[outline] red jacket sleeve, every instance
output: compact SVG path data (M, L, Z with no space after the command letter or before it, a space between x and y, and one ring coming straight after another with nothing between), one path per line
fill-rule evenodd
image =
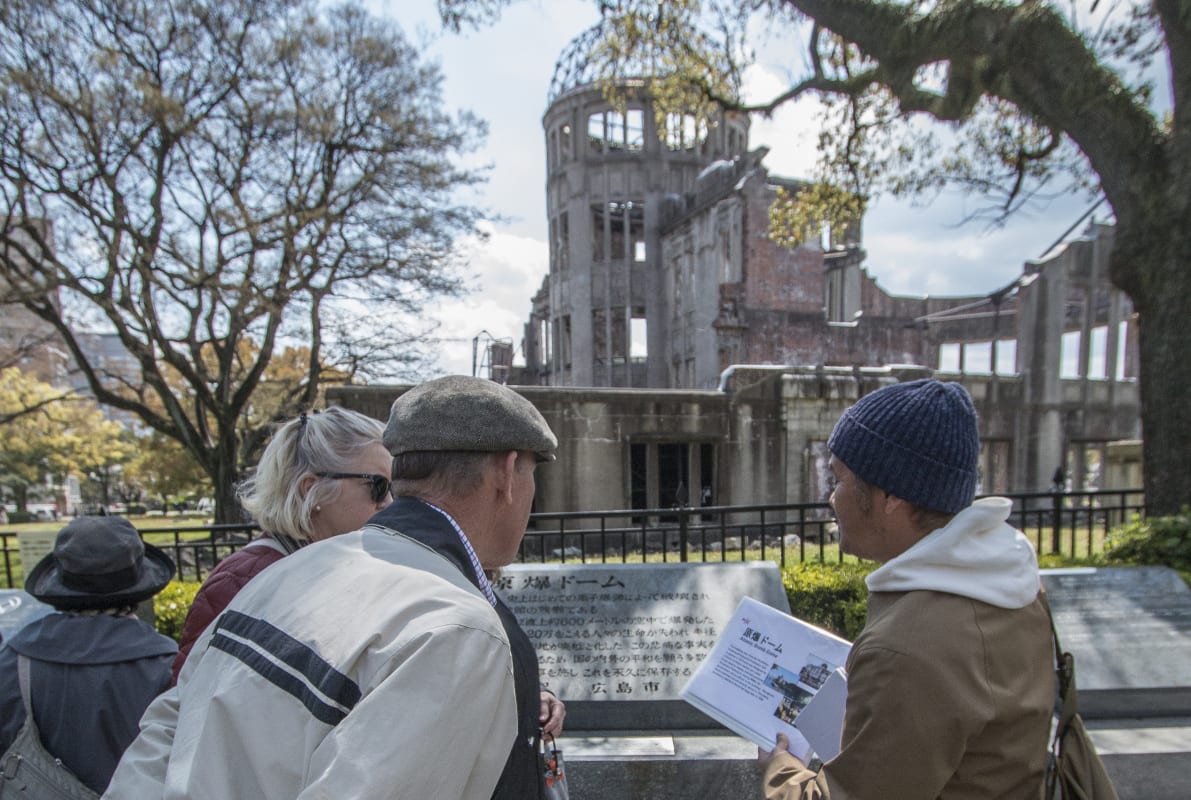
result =
M210 574L196 595L185 620L179 642L179 650L172 667L173 683L177 682L178 676L194 644L208 626L226 607L241 589L255 576L271 564L281 559L284 555L270 547L248 547L240 550L222 560Z

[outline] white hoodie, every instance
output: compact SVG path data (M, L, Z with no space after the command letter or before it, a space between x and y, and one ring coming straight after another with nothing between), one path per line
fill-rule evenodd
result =
M1033 602L1040 588L1037 559L1030 540L1006 522L1013 503L1007 498L991 497L978 500L960 512L945 526L930 533L901 554L887 562L868 576L866 582L870 592L900 592L930 590L963 596L1006 609L1022 608Z

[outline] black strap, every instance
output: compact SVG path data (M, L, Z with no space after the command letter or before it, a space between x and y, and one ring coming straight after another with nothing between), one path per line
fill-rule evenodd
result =
M22 702L29 722L36 730L36 724L34 720L32 708L31 697L30 662L28 658L21 654L17 654L17 661L18 683Z
M1061 738L1071 721L1078 713L1078 696L1076 684L1074 659L1071 653L1062 650L1053 615L1049 605L1045 590L1041 590L1040 595L1042 604L1047 613L1051 628L1054 648L1058 698L1060 711L1058 724L1056 728L1056 738Z

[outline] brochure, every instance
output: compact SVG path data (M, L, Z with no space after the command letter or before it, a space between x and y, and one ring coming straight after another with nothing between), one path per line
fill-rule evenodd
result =
M745 596L710 653L679 694L682 698L730 729L764 749L772 749L778 732L788 735L791 753L805 762L813 750L825 761L833 743L837 753L846 697L846 681L842 670L851 644L837 636ZM803 726L795 727L802 714L838 671L838 675Z
M846 672L842 666L832 672L822 687L795 718L794 724L805 737L820 760L826 762L838 755L841 745L844 711L847 694L847 683Z

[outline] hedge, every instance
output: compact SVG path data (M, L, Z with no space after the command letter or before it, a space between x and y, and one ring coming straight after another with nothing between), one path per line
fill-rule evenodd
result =
M1191 570L1191 508L1184 506L1179 515L1143 518L1135 517L1129 524L1110 532L1105 543L1105 560L1111 564L1154 565L1169 566L1181 572L1185 579Z
M879 565L872 563L825 564L814 562L804 562L785 569L782 575L792 614L801 619L824 628L850 641L854 640L864 626L868 593L864 578Z
M186 615L201 584L197 582L189 582L171 581L163 590L154 597L154 605L155 625L158 632L176 640L180 638Z

